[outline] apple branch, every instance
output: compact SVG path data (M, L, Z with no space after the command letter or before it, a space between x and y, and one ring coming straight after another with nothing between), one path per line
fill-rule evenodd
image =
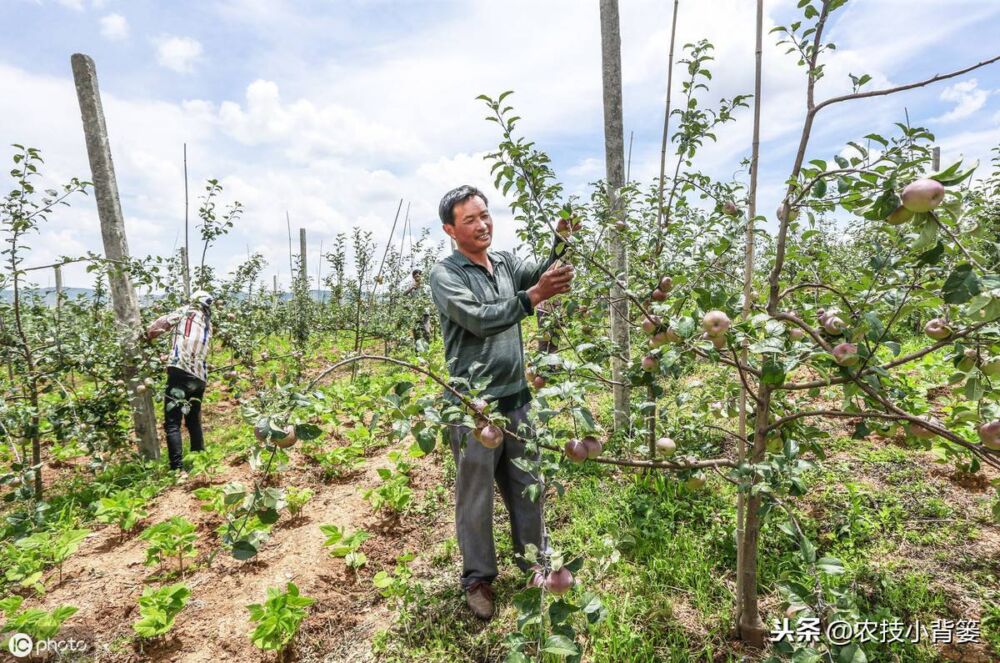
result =
M834 97L823 101L813 107L812 112L814 113L825 107L846 101L879 96L884 96L922 87L938 82L959 76L1000 61L1000 55L959 70L944 74L939 74L925 80L885 89L865 92L858 92Z

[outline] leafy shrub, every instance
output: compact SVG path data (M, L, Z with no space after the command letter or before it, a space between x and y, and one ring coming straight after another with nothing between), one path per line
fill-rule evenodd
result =
M0 631L0 633L23 633L28 635L35 641L46 640L56 636L63 622L78 611L76 607L64 605L56 608L50 612L36 608L20 609L24 597L14 595L0 600L0 611L6 615L7 619ZM4 638L3 647L7 649L7 642Z
M285 489L285 498L286 504L289 514L293 517L297 517L306 503L311 499L315 492L308 488L298 488L289 486Z
M153 638L158 637L166 633L173 627L175 618L186 605L191 593L189 589L183 584L173 584L158 589L151 587L146 588L139 600L141 619L132 625L136 633L143 638Z
M369 534L361 530L348 535L346 530L334 525L321 525L320 529L327 538L324 542L325 546L329 548L331 556L343 558L348 567L356 570L367 563L367 557L359 549L363 542L369 538Z
M135 528L140 520L147 517L148 513L144 508L146 501L143 497L133 495L129 491L123 490L110 497L100 498L95 513L95 517L99 522L118 525L121 536Z
M289 582L284 592L276 588L267 588L267 599L264 604L254 604L247 606L251 620L258 624L250 635L254 645L263 650L274 651L281 651L290 643L297 633L301 623L306 616L305 608L314 603L314 599L302 596L294 583Z
M182 574L184 569L183 564L184 557L195 557L197 553L194 545L197 539L196 526L185 518L176 516L168 520L147 528L139 538L150 542L147 552L146 565L160 564L166 559L177 559Z
M371 505L376 512L385 510L397 515L405 513L413 502L413 492L409 485L410 479L408 475L402 472L394 472L387 468L379 468L377 471L383 482L381 486L363 491L363 496Z

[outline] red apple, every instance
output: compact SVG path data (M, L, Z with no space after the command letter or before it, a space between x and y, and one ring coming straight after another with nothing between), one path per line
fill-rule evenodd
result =
M944 318L933 318L926 323L924 327L924 331L927 336L935 340L942 340L946 339L952 335L952 330Z
M651 295L651 299L658 302L664 302L667 298L667 294L663 291L657 288L652 291Z
M988 449L1000 451L1000 419L980 425L977 431L981 442Z
M803 339L806 335L806 332L801 328L797 326L789 326L788 331L789 337L794 341L798 341Z
M503 442L504 438L504 434L502 429L495 425L490 424L478 430L478 439L483 446L490 449L494 449L500 446Z
M945 189L941 183L928 178L923 178L912 182L904 188L901 197L902 203L905 208L915 213L929 212L939 206L944 199Z
M564 451L568 459L576 463L582 462L588 458L588 449L584 443L577 439L574 438L567 441L564 446Z
M660 326L662 321L657 315L650 315L643 320L642 324L642 328L644 332L650 335L654 334Z
M562 595L569 591L574 582L573 574L565 567L561 567L560 569L550 572L545 580L545 588L551 593L555 595Z
M603 451L603 445L595 436L588 435L583 438L582 442L587 452L587 457L592 459L600 456Z
M702 321L702 329L710 336L719 336L726 333L730 326L731 322L726 313L718 310L713 310L705 314Z
M692 491L699 490L705 486L706 480L704 473L698 472L686 480L685 485L687 489Z
M656 357L652 355L645 355L641 361L641 366L642 370L649 372L653 372L657 370L658 366L658 361Z
M834 360L838 365L847 367L855 365L859 360L858 349L855 344L845 342L839 344L833 348L832 352Z
M828 316L824 318L823 325L824 330L829 334L834 336L841 335L846 327L846 325L842 319L836 316Z
M740 210L738 206L732 201L727 200L723 205L723 211L726 215L734 217L740 215Z
M669 276L663 276L658 285L658 289L664 293L668 293L672 288L672 278Z

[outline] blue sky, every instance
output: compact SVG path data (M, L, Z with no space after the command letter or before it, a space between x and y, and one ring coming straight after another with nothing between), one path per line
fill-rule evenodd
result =
M42 149L53 180L89 175L69 64L70 53L87 52L97 61L132 254L167 254L176 247L183 220L182 143L188 142L193 194L207 177L217 177L248 209L239 225L209 258L221 270L232 269L250 250L263 252L283 283L288 283L284 213L309 230L313 265L320 238L328 248L335 234L362 224L384 243L400 196L411 202L412 224L442 238L435 210L441 193L461 182L489 187L488 166L481 158L499 138L474 96L513 88L523 131L550 155L569 192L581 192L604 173L598 0L444 2L221 0L158 2L148 0L2 0L0 8L0 106L2 143L24 142ZM830 57L818 98L848 91L848 73L872 75L876 88L900 84L972 64L997 54L995 34L1000 33L1000 4L991 0L853 1L838 13L827 31L839 47ZM849 141L872 131L886 133L909 112L911 123L928 126L938 137L946 161L960 156L988 161L990 149L1000 143L1000 64L945 83L883 99L845 104L821 115L808 156L828 158ZM671 6L667 0L621 0L625 128L634 134L632 175L647 182L657 173ZM751 91L753 82L753 3L748 0L680 0L678 43L707 38L717 45L709 100ZM772 36L765 36L761 210L774 209L797 143L804 103L804 82L799 69ZM79 199L33 238L30 265L101 248L93 199ZM699 158L697 168L727 178L750 149L750 111L743 112ZM498 195L491 199L497 217L496 246L514 246L512 222ZM766 2L766 27L794 19L795 0ZM82 269L67 275L70 285L87 285Z

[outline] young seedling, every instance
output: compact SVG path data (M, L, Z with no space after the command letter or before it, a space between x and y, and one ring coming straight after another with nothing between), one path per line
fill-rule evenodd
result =
M356 571L367 563L367 558L359 549L363 542L369 538L369 534L361 530L348 535L346 529L342 529L335 525L321 525L320 530L328 537L324 543L330 550L330 554L335 557L344 558L348 567Z
M289 581L284 592L276 588L268 588L266 601L262 604L248 605L251 621L258 624L250 635L254 645L262 650L282 653L298 632L299 626L306 616L305 608L314 603L314 599L301 596L296 585Z
M95 513L96 520L103 523L115 524L119 527L121 539L128 532L134 529L140 520L147 517L148 513L143 507L146 499L123 490L110 497L100 498Z
M184 572L184 557L196 557L195 543L197 539L196 526L183 517L176 516L168 520L147 528L142 534L140 538L150 543L147 552L146 565L160 564L169 559L177 559L180 573Z
M139 601L141 619L132 626L136 633L143 638L153 638L161 636L166 633L173 627L175 617L186 605L191 593L189 589L181 583L160 588L146 587Z

